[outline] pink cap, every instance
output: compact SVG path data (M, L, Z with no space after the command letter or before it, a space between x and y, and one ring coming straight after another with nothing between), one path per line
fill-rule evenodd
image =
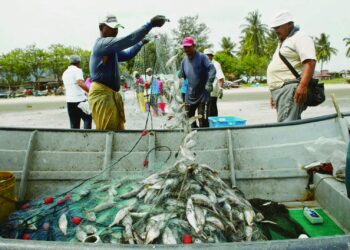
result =
M190 37L185 37L182 42L182 46L184 47L187 46L191 46L195 45L195 42L194 38Z

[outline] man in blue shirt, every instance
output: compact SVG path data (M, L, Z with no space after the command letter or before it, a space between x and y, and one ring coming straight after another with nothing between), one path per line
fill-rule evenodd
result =
M135 56L140 50L143 44L147 42L144 38L153 27L162 27L167 19L163 16L155 16L147 23L140 28L129 35L121 38L116 38L118 32L118 28L122 27L114 15L107 15L104 19L100 21L99 26L101 36L96 41L93 47L90 60L90 68L91 78L93 82L89 94L89 101L93 119L96 125L96 129L107 130L119 130L124 129L125 118L123 102L119 93L120 85L120 77L117 63L129 60Z
M210 62L207 56L197 51L195 47L195 40L191 37L185 37L182 42L183 49L186 56L182 61L180 71L179 77L181 77L188 80L188 84L187 91L185 95L185 100L188 117L193 117L197 109L197 114L203 116L198 119L199 127L209 127L208 118L208 104L210 97L210 93L213 89L213 81L215 80L216 72L214 65ZM196 122L193 122L191 126L193 128L197 127Z

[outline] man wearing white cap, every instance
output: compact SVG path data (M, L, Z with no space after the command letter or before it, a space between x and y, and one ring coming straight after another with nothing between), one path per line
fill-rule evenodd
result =
M267 69L267 81L271 94L270 104L272 108L276 108L277 112L277 118L278 122L286 122L301 119L301 114L307 107L305 103L307 96L307 90L308 84L313 75L316 63L316 56L314 43L312 38L300 31L298 26L294 26L294 20L290 13L286 11L282 11L275 16L272 21L271 26L274 29L279 40L279 44ZM302 78L297 79L282 59L284 57Z
M212 49L205 49L204 52L208 57L209 59L213 64L216 70L216 76L215 80L213 84L213 90L210 95L210 100L208 106L208 116L218 116L217 100L218 96L221 99L223 95L223 88L225 77L222 70L220 63L213 59L214 55L214 53Z
M116 38L119 28L123 27L118 21L115 15L108 15L99 22L100 36L96 41L93 47L90 60L90 71L93 82L89 94L89 101L94 121L96 125L96 129L107 130L120 130L124 129L125 120L124 107L120 94L118 92L120 89L120 77L118 67L119 62L127 61L134 57L140 50L143 44L147 42L144 38L153 27L162 27L167 20L164 16L159 15L154 17L148 22L140 28L127 36L120 38Z

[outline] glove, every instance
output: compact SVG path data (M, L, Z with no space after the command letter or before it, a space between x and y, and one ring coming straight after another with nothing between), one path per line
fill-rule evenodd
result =
M221 99L222 99L223 95L223 90L221 87L218 91L218 98Z
M166 16L160 15L156 15L158 16L154 16L150 21L150 22L153 28L154 27L162 27L167 20L165 17Z
M150 42L150 39L146 38L145 37L142 41L143 46L144 45Z
M208 81L205 86L206 91L209 93L211 93L213 90L213 83Z

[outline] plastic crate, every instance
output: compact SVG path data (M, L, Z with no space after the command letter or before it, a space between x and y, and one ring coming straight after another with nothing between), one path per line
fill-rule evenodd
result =
M238 126L242 126L246 125L246 120L243 119L235 116L218 116L216 117L208 117L209 123L209 127L221 127Z

